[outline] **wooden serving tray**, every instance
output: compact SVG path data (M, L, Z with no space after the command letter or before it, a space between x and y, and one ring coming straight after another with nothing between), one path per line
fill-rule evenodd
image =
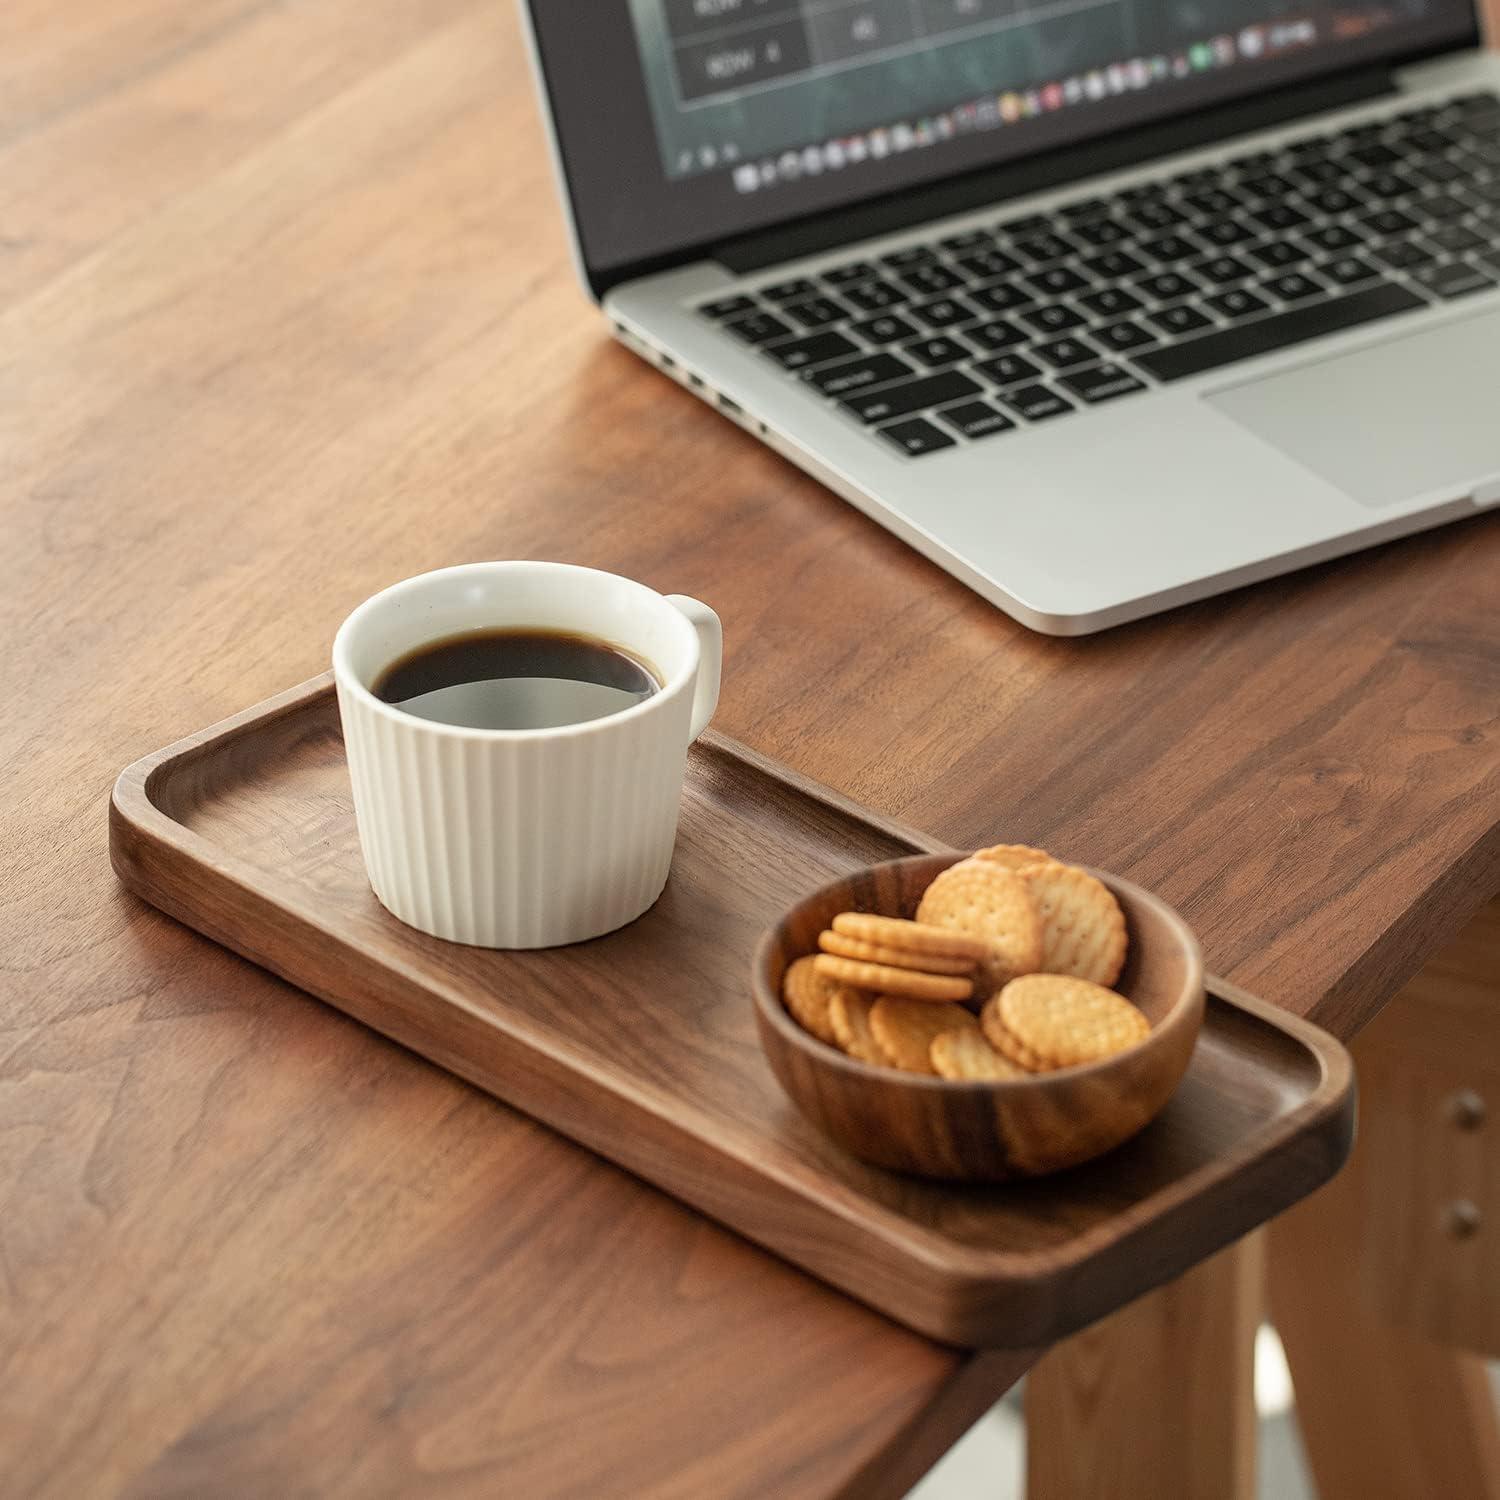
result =
M120 775L110 807L110 854L120 879L149 902L922 1333L953 1344L1028 1347L1052 1342L1164 1282L1302 1198L1336 1172L1351 1147L1354 1101L1348 1054L1325 1032L1214 980L1202 1036L1186 1077L1161 1117L1110 1156L1047 1180L995 1188L959 1188L906 1178L859 1164L811 1129L781 1093L757 1044L747 976L759 935L796 898L851 867L941 847L726 739L707 734L692 751L673 874L657 906L623 931L565 949L507 953L450 945L402 926L378 904L363 875L332 679L323 676L138 762Z

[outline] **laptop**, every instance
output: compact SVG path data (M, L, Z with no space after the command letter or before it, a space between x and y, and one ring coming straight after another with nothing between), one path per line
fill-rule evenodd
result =
M1500 501L1500 61L1481 50L1472 0L592 0L525 0L523 7L581 277L623 343L1023 624L1054 635L1084 634L1473 513Z

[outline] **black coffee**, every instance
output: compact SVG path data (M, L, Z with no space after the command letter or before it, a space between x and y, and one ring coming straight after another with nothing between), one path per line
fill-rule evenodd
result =
M430 643L408 654L382 672L371 689L379 699L415 716L459 726L497 730L541 729L583 722L615 714L655 694L661 685L646 665L619 648L589 636L559 631L523 628L470 632Z

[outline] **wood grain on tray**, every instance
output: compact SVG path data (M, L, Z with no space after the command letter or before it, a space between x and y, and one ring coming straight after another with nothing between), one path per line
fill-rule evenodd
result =
M801 894L852 868L936 847L728 741L707 736L691 754L678 848L666 893L646 917L610 936L564 949L509 954L445 944L401 926L372 897L358 853L336 705L323 677L142 761L122 774L111 807L112 855L122 880L155 904L923 1333L957 1344L1027 1347L1055 1339L1174 1275L1314 1188L1344 1160L1353 1118L1348 1058L1331 1037L1218 984L1192 1065L1162 1116L1118 1152L1067 1174L1010 1188L956 1190L861 1165L825 1139L784 1099L756 1043L748 967L759 936Z

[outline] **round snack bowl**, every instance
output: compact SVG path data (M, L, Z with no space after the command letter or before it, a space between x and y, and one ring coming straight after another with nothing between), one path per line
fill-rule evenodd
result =
M1128 881L1091 869L1113 892L1124 911L1130 942L1126 965L1115 987L1145 1013L1153 1028L1145 1041L1106 1060L1012 1081L965 1082L877 1067L851 1057L805 1032L786 1011L781 998L782 975L794 959L818 951L817 938L836 914L848 910L911 917L930 880L966 854L957 852L911 857L864 868L831 883L796 903L762 939L753 964L752 985L760 1041L780 1085L808 1119L849 1153L877 1166L949 1181L999 1182L1057 1171L1099 1156L1136 1134L1164 1107L1187 1068L1203 1017L1203 965L1197 941L1184 920L1160 899Z

